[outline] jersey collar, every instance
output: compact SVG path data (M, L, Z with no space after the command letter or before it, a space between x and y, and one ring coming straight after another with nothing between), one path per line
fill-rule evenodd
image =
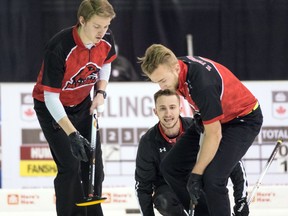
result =
M75 42L77 46L79 46L83 48L86 48L81 39L78 33L78 30L79 24L78 24L74 26L73 29L73 37Z
M185 84L188 70L188 66L181 60L178 60L179 65L180 67L180 71L178 81L178 87L177 91L181 93L182 95L183 93L183 91L184 93L187 87Z
M180 124L180 128L179 133L176 137L172 138L170 138L165 134L163 129L159 121L158 126L158 127L162 136L169 144L174 145L178 139L179 138L181 137L184 132L183 128L183 124L181 118L179 117Z

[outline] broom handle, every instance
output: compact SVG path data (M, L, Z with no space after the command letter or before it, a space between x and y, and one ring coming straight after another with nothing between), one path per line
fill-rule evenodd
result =
M255 195L257 190L260 186L265 174L266 174L269 168L275 157L278 150L278 149L282 143L283 142L282 139L278 139L276 145L274 148L267 162L265 167L260 176L258 180L254 186L252 190L248 199L248 206L251 203Z
M89 167L89 181L88 196L94 196L94 187L95 177L95 173L96 167L95 169L96 158L96 154L97 136L97 131L99 130L98 125L98 121L96 108L95 110L94 108L92 116L91 129L91 152L90 150L91 155ZM90 91L92 91L92 98L94 98L95 94L95 90L94 88Z

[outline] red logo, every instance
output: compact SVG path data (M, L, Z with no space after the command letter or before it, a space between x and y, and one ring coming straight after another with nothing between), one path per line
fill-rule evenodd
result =
M34 111L32 108L28 108L25 112L24 110L24 114L27 116L33 116L35 112Z
M8 194L7 197L7 204L10 205L18 205L20 201L19 199L20 199L18 194Z
M280 106L280 107L276 109L276 112L279 114L285 114L286 110L283 106Z
M281 119L287 119L288 117L288 91L272 91L272 114L274 118Z
M65 87L63 88L66 89L73 89L80 88L84 86L96 83L98 77L98 73L100 69L98 69L96 65L89 63L86 66L81 68L76 75L71 78L70 81L67 82Z

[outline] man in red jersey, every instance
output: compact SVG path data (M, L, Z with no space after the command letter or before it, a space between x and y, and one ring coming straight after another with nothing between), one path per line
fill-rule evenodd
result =
M199 142L202 129L198 128L199 123L195 124L195 119L188 117L184 117L180 116L181 108L179 95L174 91L167 89L157 91L154 95L154 101L155 105L154 112L160 121L152 127L141 137L137 151L135 175L136 184L135 185L136 194L138 199L141 212L143 216L155 216L153 207L157 209L160 214L164 216L186 216L187 214L178 198L166 182L162 175L160 167L161 162L180 139L185 139L189 144L188 148L189 152L194 152L192 161L196 162L197 155L199 150ZM239 161L230 175L233 186L234 193L233 194L235 203L234 208L234 212L241 208L241 212L249 211L248 205L241 205L246 198L247 194L247 182L246 173L242 161ZM195 209L195 216L205 216L210 215L206 205L205 197L204 196L199 199L199 202Z
M87 151L90 147L92 114L96 108L99 113L103 112L104 100L106 96L105 90L109 80L111 69L111 63L116 57L113 35L109 27L110 23L115 16L114 10L111 4L105 0L83 0L78 9L78 23L74 26L63 30L58 33L47 43L42 66L33 90L34 106L39 122L48 143L58 170L54 183L56 195L56 207L57 215L62 216L82 216L91 215L103 216L102 210L100 205L85 207L78 207L74 204L88 194L88 187L89 165ZM101 196L102 188L102 182L104 178L101 146L98 144L96 148L96 160L95 191L98 196ZM95 85L96 95L91 103L90 91ZM97 139L100 140L99 133Z
M192 152L188 151L190 142L181 138L163 160L160 168L165 179L177 195L186 210L189 210L190 200L193 206L197 205L198 200L201 192L204 190L210 215L217 216L231 216L231 212L227 186L228 179L233 169L245 154L258 134L262 125L263 119L262 113L257 100L254 96L227 68L220 64L211 60L197 56L176 57L172 51L164 46L159 44L153 44L146 51L144 56L139 59L143 71L150 79L153 83L158 83L161 89L168 89L175 90L187 100L204 125L203 138L197 161L194 166ZM248 215L249 212L242 213L240 207L235 214L240 215ZM188 182L185 182L185 176L189 175ZM185 170L191 170L191 172L185 172ZM247 205L244 201L243 206Z

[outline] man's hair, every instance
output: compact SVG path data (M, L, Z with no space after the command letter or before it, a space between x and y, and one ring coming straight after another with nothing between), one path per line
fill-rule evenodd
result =
M160 90L155 93L154 96L154 102L156 106L157 99L161 96L171 96L175 95L177 98L180 104L180 98L178 94L176 92L169 89L163 89L165 90Z
M161 64L166 64L171 67L171 66L175 65L178 61L176 56L175 55L171 50L164 46L160 44L154 44L147 48L147 49L144 56L142 57L138 57L138 62L139 64L140 62L142 71L147 75L151 75L156 68Z
M97 15L101 17L108 17L112 19L115 18L116 15L112 5L106 0L83 0L80 5L78 9L77 17L79 21L79 17L81 16L83 17L85 21L89 21L90 19L93 15Z

